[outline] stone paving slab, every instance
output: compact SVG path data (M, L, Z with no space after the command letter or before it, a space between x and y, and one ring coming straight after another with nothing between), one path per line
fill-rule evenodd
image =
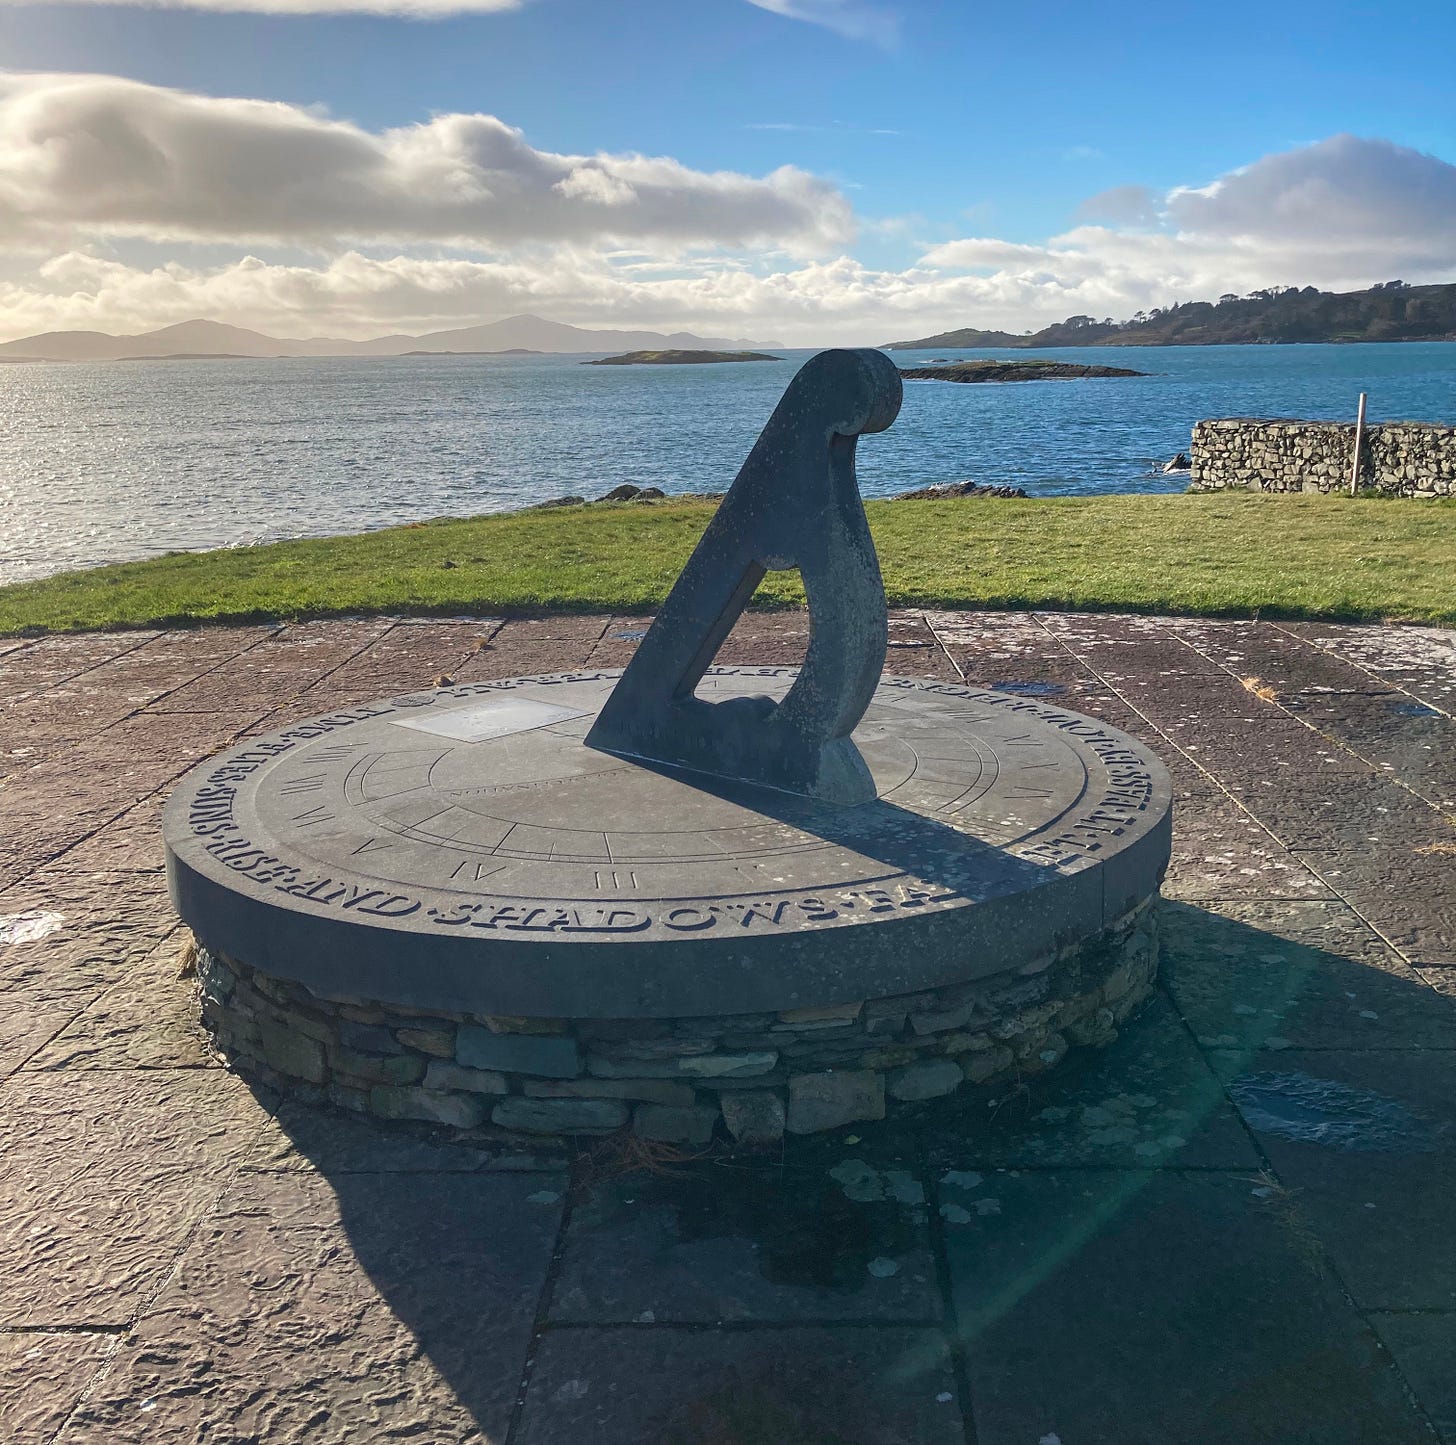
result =
M44 692L61 690L66 683L108 663L132 653L158 638L159 634L138 632L47 637L25 644L7 653L0 661L0 706L7 710Z
M1429 805L1456 811L1456 720L1403 692L1345 694L1304 693L1281 699L1282 705L1302 721L1333 738L1358 755L1387 769Z
M1381 1341L1391 1353L1417 1396L1425 1405L1437 1434L1445 1442L1456 1441L1456 1313L1402 1314L1374 1313L1371 1321Z
M1455 643L1451 631L1426 627L1376 628L1324 623L1280 623L1280 630L1316 649L1354 664L1382 683L1409 692L1450 715L1456 711L1456 677L1452 676L1451 657Z
M1316 767L1262 796L1255 797L1249 787L1240 787L1241 805L1253 808L1265 828L1286 848L1298 852L1313 850L1336 851L1351 848L1362 850L1386 833L1392 844L1382 851L1405 849L1430 841L1450 828L1435 808L1392 779L1371 769L1335 777Z
M184 940L180 930L163 938L147 955L25 1061L25 1069L52 1071L70 1069L128 1070L138 1068L169 1069L217 1067L219 1062L210 1052L197 1014L195 972L183 957Z
M1426 1425L1368 1326L1348 1303L1284 1199L1249 1177L1171 1172L1138 1174L1077 1171L998 1174L976 1183L943 1179L940 1196L959 1334L964 1346L978 1445L1014 1445L1051 1438L1094 1445L1192 1441L1393 1445L1430 1439Z
M1164 896L1191 902L1245 897L1255 899L1334 897L1327 884L1245 808L1223 792L1175 800L1173 853L1164 884Z
M482 642L488 642L497 630L494 624L451 622L397 627L312 684L300 704L305 712L315 711L314 700L322 695L322 708L333 706L335 697L348 701L375 698L404 690L429 689L440 675L453 677L466 660L474 655Z
M170 1270L177 1248L198 1219L211 1209L262 1121L262 1111L242 1084L219 1070L28 1073L9 1079L0 1118L0 1155L6 1162L0 1193L0 1328L119 1326L129 1322Z
M0 1078L4 1078L18 1069L43 1046L78 1016L79 1008L62 1001L49 1001L29 999L11 1000L0 1013Z
M1456 1311L1456 1252L1450 1248L1452 1203L1456 1198L1456 1056L1448 1051L1282 1051L1227 1056L1217 1061L1238 1107L1281 1183L1332 1258L1355 1301L1366 1309Z
M161 875L130 873L36 873L0 893L0 913L7 941L0 948L0 1002L9 1011L34 1003L63 1005L79 1011L95 1001L110 986L116 983L176 925L166 901L165 885Z
M165 851L161 834L161 814L163 797L159 794L145 798L109 821L71 848L65 855L67 866L84 873L126 871L161 873L165 868Z
M1456 966L1456 870L1445 829L1434 830L1431 836L1413 845L1408 836L1396 836L1386 847L1367 842L1364 847L1339 850L1300 850L1298 856L1365 916L1367 920L1417 968Z
M0 1334L0 1419L5 1425L7 1445L49 1445L78 1403L88 1382L98 1373L117 1344L115 1335L83 1332L24 1332Z
M589 1190L574 1206L550 1311L551 1320L602 1324L642 1322L715 1324L727 1321L929 1321L939 1317L940 1301L928 1232L925 1188L917 1173L892 1171L889 1198L877 1175L870 1187L853 1187L875 1172L846 1160L835 1176L814 1171L788 1173L744 1167L711 1169L681 1178L635 1177L605 1182Z
M1195 1037L1206 1048L1278 1047L1343 1049L1400 1048L1456 1049L1456 1000L1440 997L1342 900L1222 900L1211 910L1169 904L1163 911L1161 978Z
M888 671L993 685L1094 715L1156 746L1175 780L1175 856L1165 890L1163 992L1107 1049L944 1108L918 1104L895 1126L861 1125L746 1162L462 1143L249 1093L203 1050L165 892L155 820L173 778L219 746L321 711L435 684L625 664L650 619L634 615L343 621L0 641L0 1440L21 1442L292 1441L814 1441L1393 1441L1455 1435L1452 1098L1456 1098L1456 824L1451 821L1456 635L1439 629L911 609L891 614ZM750 612L727 640L726 660L798 662L808 641L805 615Z
M1158 996L1124 1028L1115 1049L1082 1054L1046 1076L989 1101L972 1099L950 1106L962 1122L954 1138L946 1130L930 1142L931 1161L937 1169L982 1169L995 1166L1034 1168L1144 1168L1151 1165L1258 1169L1260 1161L1237 1114L1186 1027L1165 998Z
M172 1281L141 1316L59 1439L69 1445L144 1438L152 1445L205 1441L501 1440L506 1434L559 1219L561 1194L528 1177L349 1175L330 1182L321 1176L245 1175L195 1234Z
M545 1337L535 1364L516 1445L551 1445L588 1441L595 1445L832 1445L962 1445L966 1438L944 1340L937 1333L899 1328L858 1329L821 1327L707 1333L660 1329L554 1330Z

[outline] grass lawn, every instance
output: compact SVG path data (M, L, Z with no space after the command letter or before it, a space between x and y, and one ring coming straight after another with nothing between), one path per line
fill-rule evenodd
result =
M1208 615L1401 620L1456 625L1456 503L1225 493L1012 500L952 500L867 503L891 605L1109 610ZM360 535L168 557L100 568L0 588L0 634L372 613L504 614L552 611L650 612L659 605L711 514L712 503L683 501L650 505L608 504L429 522ZM755 601L780 606L803 600L797 573L770 574Z

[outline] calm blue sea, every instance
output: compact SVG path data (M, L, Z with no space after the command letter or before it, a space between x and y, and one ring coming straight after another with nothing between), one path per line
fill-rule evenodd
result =
M561 494L594 496L627 481L676 491L720 490L730 482L788 380L810 352L800 350L775 363L669 368L591 368L578 357L463 357L0 365L0 583L154 554L372 529L417 519L512 509ZM1162 478L1157 466L1188 445L1191 425L1203 417L1246 415L1353 419L1359 391L1369 392L1370 418L1456 421L1456 344L896 352L901 366L968 356L1050 357L1126 366L1153 373L1145 378L995 385L907 382L904 408L892 431L861 442L859 475L867 497L960 478L1020 485L1036 495L1178 490L1185 480Z

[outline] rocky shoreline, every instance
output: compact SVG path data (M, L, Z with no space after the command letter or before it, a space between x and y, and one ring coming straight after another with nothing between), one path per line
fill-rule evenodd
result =
M723 492L696 492L668 494L656 486L639 487L631 483L622 483L596 499L578 495L566 495L530 505L521 510L540 510L579 506L594 506L606 503L651 503L659 501L721 501ZM1028 494L1023 488L1007 484L994 485L965 480L933 484L895 494L882 500L938 500L962 498L1007 499L1028 499Z
M1036 360L1018 361L973 360L937 366L902 368L899 375L907 379L944 381L962 383L1014 382L1071 379L1141 377L1149 374L1126 368Z
M592 366L663 365L683 365L783 360L782 358L763 353L751 352L669 349L665 350L641 350L587 361L580 364Z

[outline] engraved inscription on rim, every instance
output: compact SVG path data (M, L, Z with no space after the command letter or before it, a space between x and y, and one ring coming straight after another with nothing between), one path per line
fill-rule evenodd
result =
M616 674L585 672L467 685L346 710L247 743L201 768L180 788L168 815L168 843L185 866L279 906L377 925L452 932L462 925L562 938L702 929L755 910L802 929L868 922L887 911L936 911L1032 885L1032 874L1077 872L1114 854L1163 818L1166 776L1145 748L1113 729L1041 702L949 684L886 679L855 736L880 789L877 801L848 809L642 766L580 745ZM782 694L794 678L792 668L718 668L704 678L704 692ZM494 726L489 701L507 692L553 706L514 712L552 719L539 725Z

